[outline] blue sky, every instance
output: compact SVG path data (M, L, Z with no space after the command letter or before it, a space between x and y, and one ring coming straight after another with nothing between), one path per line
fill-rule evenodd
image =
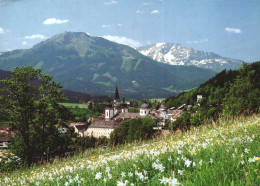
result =
M196 49L210 52L214 52L224 57L228 57L243 60L247 62L260 61L260 0L72 0L0 0L0 51L5 51L23 48L31 48L34 44L38 43L59 33L67 31L74 31L85 32L94 36L101 36L114 41L134 47L138 47L160 42L178 43L184 46Z

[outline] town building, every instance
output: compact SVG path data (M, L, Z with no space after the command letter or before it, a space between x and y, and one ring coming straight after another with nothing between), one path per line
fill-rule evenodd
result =
M201 95L197 95L197 101L198 103L202 100L203 96Z
M0 127L0 151L4 151L4 150L8 149L8 146L12 136L11 131L9 127Z
M143 103L137 113L132 113L128 111L128 106L125 101L125 97L121 102L120 98L117 86L116 85L115 93L113 101L109 100L105 108L105 113L101 119L97 117L87 128L85 123L71 123L70 126L74 127L76 132L80 136L92 136L96 138L99 138L103 136L110 138L110 134L114 131L115 128L119 126L121 122L125 120L141 118L150 117L155 120L159 128L164 126L166 121L170 119L172 121L176 120L176 118L180 116L182 112L180 109L174 110L174 108L168 109L165 105L161 105L158 111L152 109L148 103Z

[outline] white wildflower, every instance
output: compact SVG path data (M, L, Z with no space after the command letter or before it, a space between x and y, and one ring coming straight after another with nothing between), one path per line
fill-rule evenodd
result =
M95 178L96 179L98 180L102 178L102 173L101 172L97 172Z
M189 167L191 165L192 161L191 162L188 158L185 162L186 167Z
M122 178L124 178L126 174L125 174L124 170L121 174Z
M184 171L185 170L178 170L178 172L177 170L178 174L182 175Z
M133 177L133 173L132 172L128 172L128 176L131 177Z

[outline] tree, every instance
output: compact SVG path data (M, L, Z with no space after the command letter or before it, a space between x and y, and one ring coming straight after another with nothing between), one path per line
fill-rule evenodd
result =
M15 136L12 144L11 145L11 150L24 161L24 163L28 166L37 161L44 159L48 160L51 157L66 150L64 146L64 142L68 143L67 147L69 146L70 140L66 139L64 133L59 127L65 127L65 121L71 117L70 111L60 104L58 103L66 100L60 90L61 87L59 83L53 82L51 77L49 75L41 74L41 69L33 69L31 66L18 68L18 66L12 70L12 75L10 79L1 80L7 86L3 89L8 93L7 99L2 99L5 109L8 113L9 117L11 130L15 132Z
M258 71L259 73L259 69L250 69L250 66L244 63L242 68L239 70L239 74L235 80L234 81L230 86L229 91L225 96L224 101L225 101L224 106L224 114L227 115L239 115L243 113L245 114L249 114L252 112L257 112L259 108L260 100L259 80L257 76L259 76Z

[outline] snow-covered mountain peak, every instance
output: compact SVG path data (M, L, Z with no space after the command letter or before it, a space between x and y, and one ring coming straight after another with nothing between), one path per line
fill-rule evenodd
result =
M235 69L241 66L242 62L243 61L227 58L222 57L214 53L210 52L205 52L197 50L191 48L187 48L179 44L165 43L157 43L155 44L138 48L137 50L144 55L148 56L156 61L170 64L171 65L183 65L187 66L192 65L208 69L211 69L218 72L226 68L227 69Z

